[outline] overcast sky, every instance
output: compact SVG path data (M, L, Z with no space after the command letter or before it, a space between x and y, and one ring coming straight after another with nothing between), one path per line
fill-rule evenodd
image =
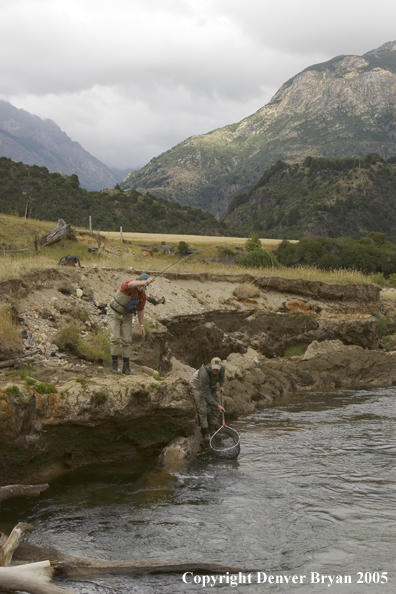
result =
M0 22L0 98L41 117L52 119L74 140L110 167L139 168L152 158L192 135L204 133L242 119L266 104L284 82L308 66L342 54L362 54L396 38L396 1L386 0L366 3L358 0L140 0L2 0Z

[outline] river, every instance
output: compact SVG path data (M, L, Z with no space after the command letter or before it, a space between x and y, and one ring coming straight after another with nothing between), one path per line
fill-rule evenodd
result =
M396 593L395 546L396 523L395 456L396 452L395 405L396 387L366 391L309 394L279 401L276 407L266 409L229 424L241 434L241 453L236 461L223 461L208 454L200 455L186 472L170 476L155 468L150 469L118 467L106 470L75 473L59 480L37 499L5 501L3 505L0 528L5 531L21 520L31 522L37 529L29 538L33 543L54 546L72 554L100 558L192 562L203 561L254 569L254 573L239 575L232 587L229 576L223 576L223 584L203 587L202 575L161 575L136 578L124 576L102 576L85 581L61 580L56 582L80 594L169 594L219 590L223 592L321 594L328 591L346 594L392 594Z

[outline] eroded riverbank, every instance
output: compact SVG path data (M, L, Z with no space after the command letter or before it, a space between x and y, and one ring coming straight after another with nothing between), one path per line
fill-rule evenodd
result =
M2 426L2 483L35 479L46 480L63 472L98 463L111 464L126 458L130 461L162 457L165 466L190 461L198 451L199 443L194 404L188 392L188 380L195 367L217 355L226 362L227 378L225 402L229 419L273 405L280 397L306 391L392 385L396 380L395 351L384 351L379 323L380 308L385 308L390 321L395 313L394 301L381 299L378 287L367 285L330 285L320 282L257 277L169 274L156 280L150 296L158 303L147 304L148 337L144 342L136 333L132 356L134 376L128 377L110 375L105 365L79 358L74 353L59 351L54 338L62 328L77 320L82 338L98 328L106 330L104 307L121 281L138 272L95 268L91 269L47 270L14 282L7 281L1 285L3 300L18 300L18 321L24 333L24 354L34 353L34 379L0 374L0 411ZM287 348L309 346L304 356L283 357ZM38 393L37 384L55 384L53 393Z

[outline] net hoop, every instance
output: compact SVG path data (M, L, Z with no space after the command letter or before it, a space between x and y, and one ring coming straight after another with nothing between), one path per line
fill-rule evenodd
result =
M210 440L209 446L211 450L217 457L221 458L232 459L237 458L240 452L240 437L237 431L223 424L212 436ZM234 445L224 448L219 448L213 445L212 439L221 432L224 433L231 437L234 441Z

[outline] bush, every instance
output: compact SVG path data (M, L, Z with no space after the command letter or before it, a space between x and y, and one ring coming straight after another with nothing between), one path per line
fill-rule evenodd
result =
M235 260L237 256L234 251L229 248L226 248L222 249L219 255L219 261L223 263L224 264L231 265L235 263Z
M271 254L267 251L260 248L247 253L241 257L238 263L242 267L265 268L269 268L273 266L279 267L279 264L275 256Z
M347 237L341 237L334 239L322 237L304 237L296 243L285 241L281 242L275 252L278 261L285 266L314 266L323 270L350 269L359 271L365 274L383 274L385 278L396 270L396 245L386 240L385 235L381 233L370 233L367 237L357 240ZM375 282L381 285L385 284L385 280L378 276Z
M248 239L245 243L245 248L247 252L251 252L258 249L262 249L262 247L261 242L257 233L253 233L250 239Z
M180 241L178 247L178 252L183 255L187 255L189 252L189 248L188 244L184 241Z

